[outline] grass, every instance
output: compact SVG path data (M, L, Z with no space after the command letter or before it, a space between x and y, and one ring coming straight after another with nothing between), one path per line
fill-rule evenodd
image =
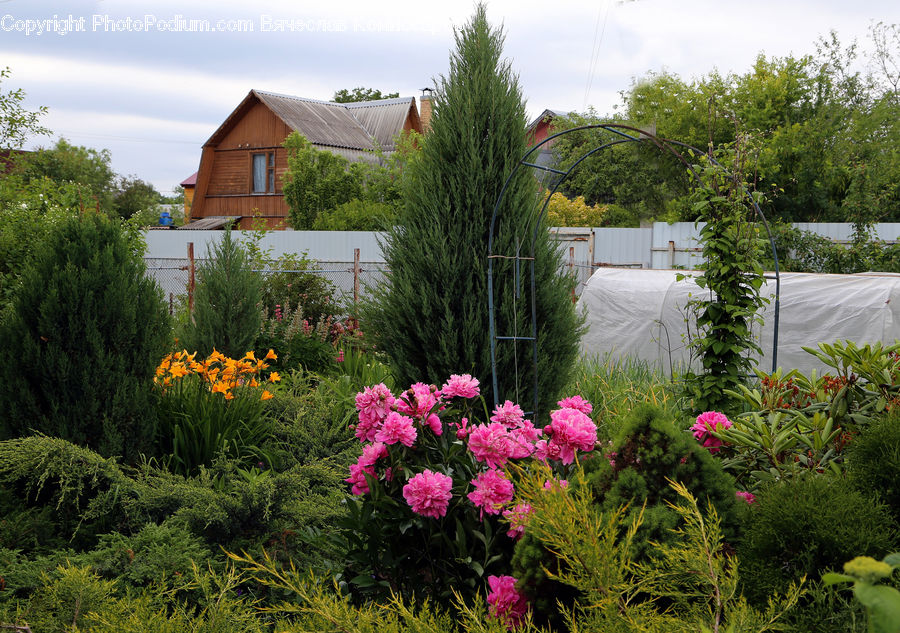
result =
M609 439L614 433L616 420L640 404L651 404L676 414L678 408L675 387L669 378L646 362L630 358L614 358L607 356L586 358L580 360L566 394L577 394L591 402L594 408L594 420L598 426L598 433L602 439Z

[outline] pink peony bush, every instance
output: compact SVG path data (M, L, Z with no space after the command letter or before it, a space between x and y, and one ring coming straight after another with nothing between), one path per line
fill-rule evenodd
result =
M598 431L590 418L591 404L577 396L560 401L560 410L551 412L546 427L536 426L518 405L508 400L488 414L480 398L479 381L468 374L452 375L441 387L417 383L401 393L394 395L382 384L366 389L355 397L359 415L354 434L363 444L362 453L346 479L354 496L344 534L351 586L364 593L420 592L426 589L434 598L451 597L453 589L476 593L486 577L491 576L491 612L514 626L526 612L525 601L514 591L515 580L502 574L509 570L514 542L526 532L531 507L515 503L515 484L508 470L509 465L539 459L549 464L564 486L564 476L580 456L594 451Z

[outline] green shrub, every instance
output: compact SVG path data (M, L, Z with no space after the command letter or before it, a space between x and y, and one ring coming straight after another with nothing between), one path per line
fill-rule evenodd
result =
M380 231L389 228L396 220L397 212L394 206L380 202L359 199L355 199L348 202L340 204L331 209L320 212L316 217L312 225L312 230L347 231Z
M155 432L155 421L149 399L154 367L165 350L169 337L169 318L158 286L146 276L139 247L118 222L91 213L59 223L24 272L10 310L0 324L0 438L11 438L37 432L66 439L98 450L105 455L120 455L130 462L149 449Z
M722 520L722 529L726 540L734 541L741 508L736 501L734 481L722 468L721 463L687 433L676 426L671 416L651 404L636 407L623 421L607 459L593 459L585 464L585 469L602 509L609 510L629 504L628 516L635 517L645 503L643 523L635 538L636 555L640 559L646 556L652 543L667 543L675 539L672 532L678 525L678 514L669 506L678 498L670 485L671 481L679 482L704 503L711 503Z
M804 576L817 580L824 572L840 570L844 562L859 554L880 558L892 550L896 542L895 527L885 506L876 502L850 487L844 479L822 475L809 475L784 480L762 489L751 507L744 534L737 547L745 595L752 604L764 605L769 596L776 592L783 592L789 585ZM805 601L795 618L798 622L815 620L841 622L844 618L838 605L831 611L812 610L809 601Z
M257 339L257 351L273 349L278 357L278 366L282 371L303 370L311 372L323 372L334 363L337 353L332 343L330 334L331 320L309 321L302 308L293 309L286 304L276 306L273 311L263 310L261 327Z
M208 356L214 349L232 358L241 358L247 351L252 350L260 327L260 310L261 294L259 276L251 270L246 250L233 238L230 230L226 230L221 241L209 246L207 257L197 268L197 282L194 298L194 311L191 319L178 330L179 347Z
M678 496L670 484L677 481L704 504L711 504L722 521L721 529L726 541L734 542L741 509L736 503L733 479L722 470L718 462L688 434L676 427L671 418L654 406L644 405L636 408L623 420L617 436L605 456L601 452L583 463L586 479L592 487L597 511L609 514L627 506L623 521L631 524L642 514L641 525L631 543L631 556L637 561L646 561L658 544L673 544L678 538L673 531L680 526L680 515L669 505L677 502ZM524 538L517 544L513 560L514 574L539 600L539 609L545 612L554 609L555 597L567 591L557 586L550 590L545 584L547 576L542 567L552 568L556 564L534 537L526 531Z
M892 413L875 419L861 428L859 435L850 443L847 460L850 479L853 485L862 492L879 498L887 507L896 521L900 522L900 414Z
M116 532L100 536L97 547L84 557L94 571L103 577L117 580L121 583L137 587L146 586L172 575L189 576L194 563L203 564L212 558L212 553L203 541L176 521L168 521L161 524L148 523L134 535L129 536Z
M254 265L268 270L262 276L261 294L262 304L269 314L274 314L277 306L284 310L302 312L303 318L313 325L321 320L341 312L338 291L328 278L319 273L317 265L305 255L287 254L274 261L254 262Z
M0 442L0 486L11 492L24 509L36 509L53 527L56 538L62 538L73 548L91 542L94 534L119 529L127 518L122 512L123 497L131 487L129 479L114 459L107 459L92 451L58 438L34 436ZM54 538L45 534L40 542L48 542Z

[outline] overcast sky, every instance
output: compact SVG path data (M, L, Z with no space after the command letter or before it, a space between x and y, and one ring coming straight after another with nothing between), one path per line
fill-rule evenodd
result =
M202 145L251 88L326 100L338 89L364 86L415 97L437 76L447 72L454 27L464 24L475 6L468 0L282 2L218 0L213 2L93 0L0 0L0 67L9 66L13 74L0 89L24 88L27 107L48 106L47 124L54 137L33 140L28 146L52 144L59 135L76 144L109 149L116 172L139 176L166 193L197 169ZM487 0L488 15L493 25L503 24L506 34L505 54L518 72L531 118L546 108L583 111L589 106L608 114L635 77L664 69L689 79L713 70L746 72L760 51L770 56L813 54L816 40L834 29L843 42L864 41L872 21L900 22L900 3L896 0L619 0L571 1Z

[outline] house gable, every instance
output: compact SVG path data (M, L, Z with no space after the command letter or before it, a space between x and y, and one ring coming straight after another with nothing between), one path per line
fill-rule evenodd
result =
M240 228L248 228L253 215L263 215L270 228L285 227L289 211L282 194L282 178L287 169L287 150L281 145L292 131L298 131L316 147L339 154L352 161L378 161L376 150L393 151L395 137L399 132L412 129L422 132L414 97L352 104L340 104L252 90L203 146L191 217L197 219L213 216L244 216ZM264 187L254 180L254 160L266 164Z

